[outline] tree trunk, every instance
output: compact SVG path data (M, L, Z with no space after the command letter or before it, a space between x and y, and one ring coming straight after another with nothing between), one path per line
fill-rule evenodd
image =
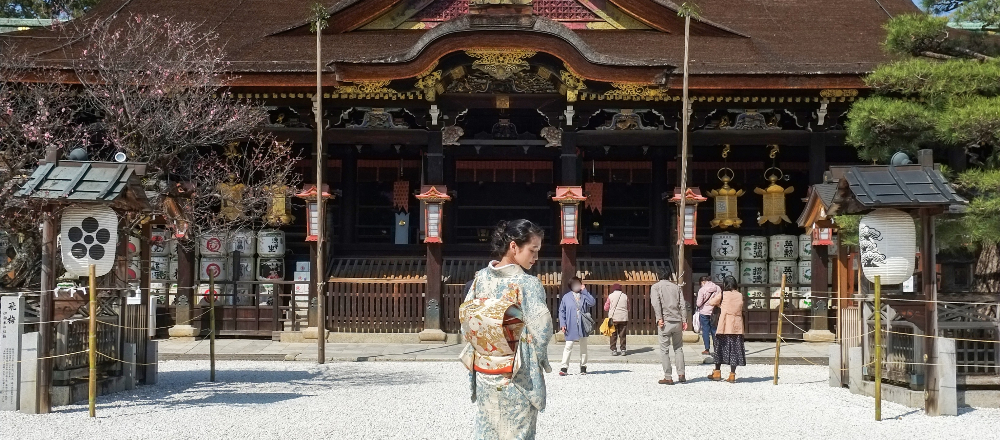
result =
M973 283L974 291L981 292L996 292L1000 291L1000 245L989 245L983 247L978 257L974 273L974 281Z

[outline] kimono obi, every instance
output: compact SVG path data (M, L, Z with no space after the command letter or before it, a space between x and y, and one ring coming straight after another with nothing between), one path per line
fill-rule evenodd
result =
M513 374L518 368L517 349L524 327L521 310L518 303L505 296L501 298L475 298L465 302L460 306L459 313L462 335L468 345L461 355L461 360L469 370L487 374Z

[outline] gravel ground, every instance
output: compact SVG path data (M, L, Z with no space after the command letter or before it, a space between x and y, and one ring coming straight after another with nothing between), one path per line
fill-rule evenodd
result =
M297 362L254 362L230 361L218 363L217 383L207 383L207 361L169 361L161 363L159 385L99 398L96 419L87 419L87 405L60 407L51 415L38 416L0 411L0 438L9 439L202 439L207 438L470 439L473 405L469 400L467 375L459 363L421 362L332 363L322 366ZM916 438L983 439L1000 437L1000 410L962 409L960 417L928 418L920 411L884 402L882 423L873 421L874 400L827 386L827 368L811 366L782 366L781 386L771 385L772 366L750 366L740 369L741 384L716 383L704 379L711 367L698 365L687 369L691 381L684 385L664 386L655 383L662 373L657 365L590 365L590 375L548 376L548 408L539 418L539 438L624 438L629 439L684 438L794 439L845 438L909 439Z

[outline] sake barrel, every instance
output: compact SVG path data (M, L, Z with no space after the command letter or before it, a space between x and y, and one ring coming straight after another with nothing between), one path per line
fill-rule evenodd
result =
M764 289L750 289L747 291L748 303L748 309L767 309L766 295Z
M228 248L224 234L208 232L203 234L199 239L199 253L203 256L222 256L228 253Z
M150 279L153 281L164 281L169 279L170 272L169 267L170 260L169 256L150 256Z
M257 279L261 281L278 280L284 280L284 259L278 258L259 257L257 265Z
M178 261L176 257L170 257L168 264L168 279L174 281L178 280Z
M165 256L171 254L171 247L167 245L171 245L175 242L169 239L168 232L164 229L154 229L151 231L150 246L150 256Z
M248 255L252 256L256 251L256 236L253 231L246 229L240 229L233 232L229 248L230 252L238 252L242 255Z
M719 233L712 236L711 251L712 258L716 260L736 260L739 256L739 250L738 248L740 244L738 235L729 233Z
M803 288L796 294L797 302L797 307L805 309L811 309L812 305L811 288Z
M129 265L127 270L128 280L134 280L138 279L141 272L141 261L139 257L134 257L129 260Z
M740 282L744 285L758 285L767 284L768 280L768 267L766 261L743 261L741 265L741 273Z
M797 273L798 269L796 260L778 260L769 262L769 280L771 284L780 284L782 280L782 274L786 275L786 285L797 284Z
M214 276L214 279L220 281L225 281L229 279L228 260L224 257L202 257L200 263L199 279L203 281L209 280L210 275Z
M210 289L210 284L201 284L199 287L199 305L208 305L210 298L214 298L215 305L232 305L232 296L227 294L231 286L216 284L214 290Z
M248 286L241 286L236 289L236 294L234 299L235 305L244 306L249 306L254 305L254 296L252 292L252 288Z
M137 257L140 253L141 239L140 237L136 236L130 234L128 244L128 253L133 255Z
M766 261L768 257L768 238L761 236L745 236L741 238L741 258L745 261Z
M773 260L794 260L798 257L797 244L798 244L796 236L788 235L775 235L770 237L770 258Z
M810 259L812 255L812 239L811 235L804 234L799 236L798 241L798 246L799 254L798 258L805 260L806 259Z
M251 255L246 257L240 257L239 264L237 268L239 272L233 275L234 281L252 281L256 280L255 273L255 260Z
M771 309L778 310L780 305L782 296L780 287L776 287L771 290L771 298L769 302L769 306ZM792 304L794 300L792 297L791 289L786 288L784 295L784 299L786 304L786 308Z
M797 282L800 284L811 284L812 274L812 263L811 259L809 260L800 260L798 264L798 271Z
M285 253L285 234L283 231L274 229L265 229L260 231L257 237L257 253L262 257L283 257Z
M721 285L725 276L731 276L738 279L739 275L739 263L734 260L712 260L710 268L713 281Z

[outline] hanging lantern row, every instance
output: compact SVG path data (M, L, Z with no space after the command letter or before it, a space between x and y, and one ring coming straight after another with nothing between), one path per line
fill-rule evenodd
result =
M696 236L697 212L697 204L708 200L702 195L700 189L696 187L694 188L688 188L684 195L685 203L683 215L684 220L683 225L683 231L681 231L681 222L678 221L677 243L688 245L697 245ZM674 189L674 193L670 201L680 205L681 197L681 190L679 187Z

